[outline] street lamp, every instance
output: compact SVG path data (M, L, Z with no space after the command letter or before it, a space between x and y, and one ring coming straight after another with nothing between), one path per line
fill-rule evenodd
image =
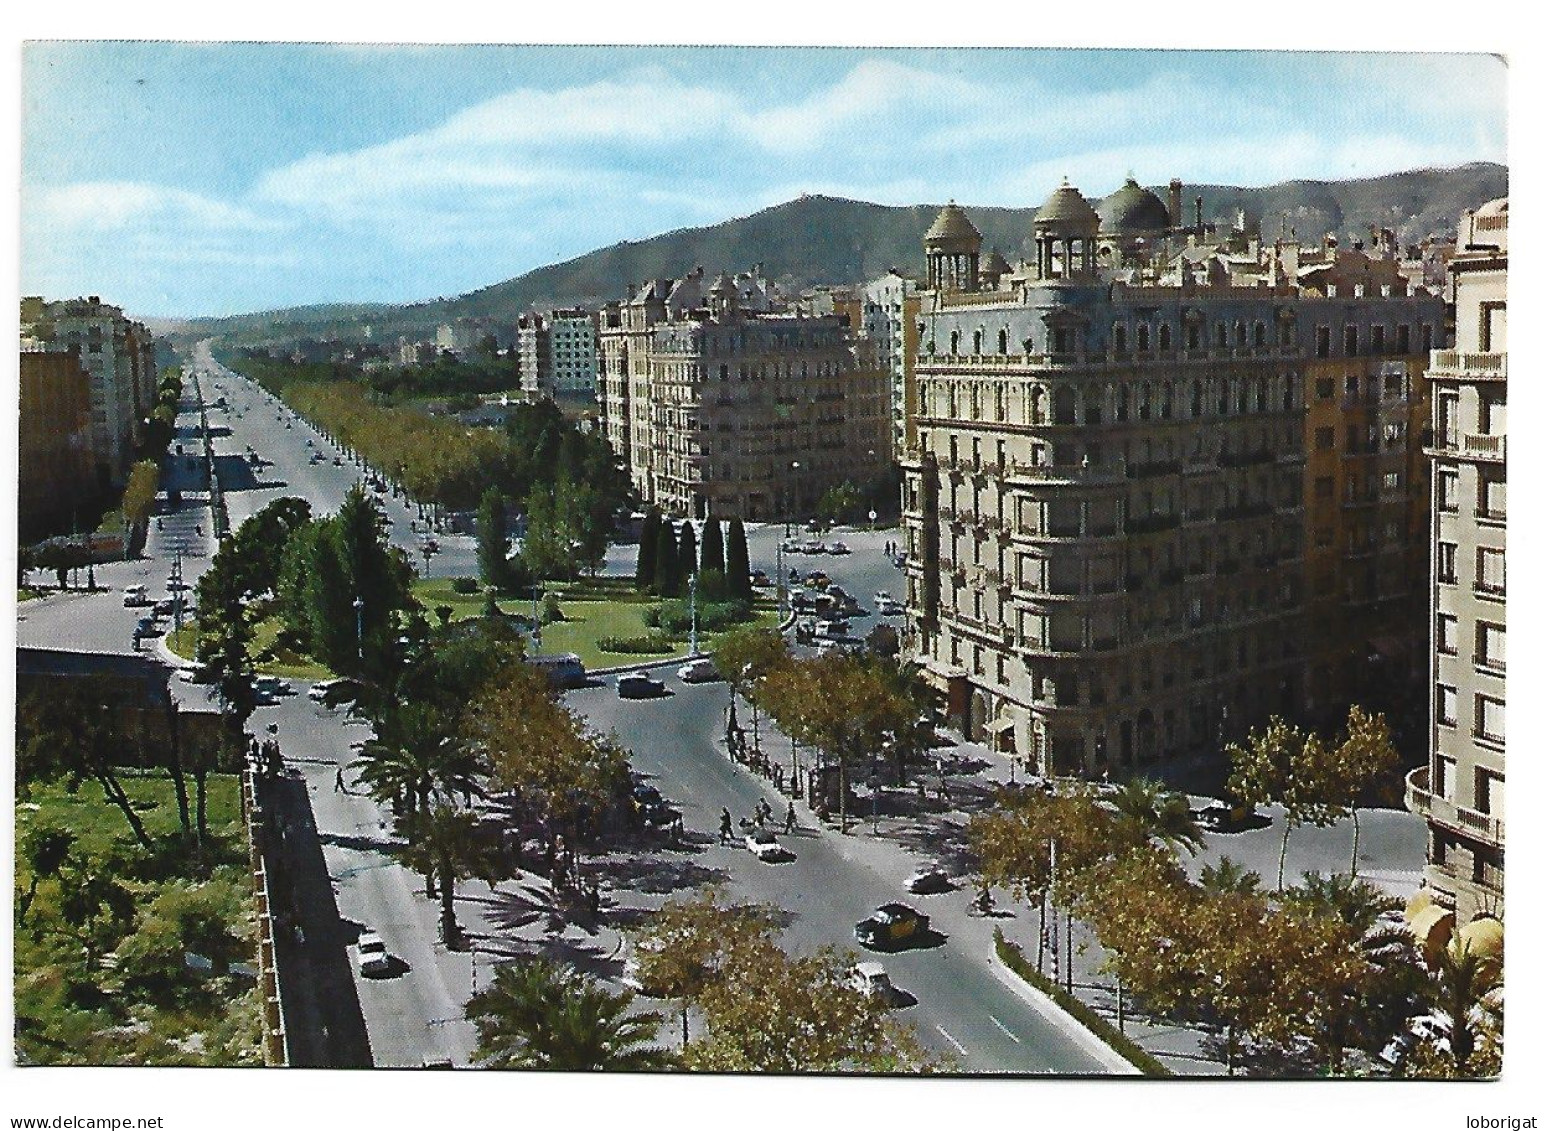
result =
M357 658L363 662L363 614L364 602L362 596L357 596L353 602L357 620Z
M690 605L690 656L697 656L699 651L698 646L696 605L696 596L697 572L690 575L688 582Z

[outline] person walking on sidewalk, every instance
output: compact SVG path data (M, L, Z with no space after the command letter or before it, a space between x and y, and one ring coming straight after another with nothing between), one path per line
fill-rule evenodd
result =
M789 801L784 822L784 831L786 835L792 834L796 826L796 815L793 801Z
M722 808L719 830L720 836L720 842L722 845L730 842L732 835L732 820L728 809Z
M345 784L343 767L339 766L336 772L335 783L335 792L348 793L349 791Z

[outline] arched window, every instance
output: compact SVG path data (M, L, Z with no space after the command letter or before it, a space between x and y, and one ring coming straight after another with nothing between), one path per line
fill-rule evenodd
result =
M1195 323L1189 323L1186 328L1186 334L1187 348L1193 350L1199 348L1199 326Z
M1040 386L1035 386L1032 390L1030 401L1030 423L1035 424L1042 424L1046 422L1046 397L1045 390Z
M1201 381L1193 380L1191 394L1191 415L1195 418L1201 417L1203 413L1203 390Z
M1173 385L1168 381L1162 384L1161 392L1160 417L1167 420L1171 419L1173 408Z
M1228 344L1228 329L1226 324L1222 321L1215 323L1215 345L1219 348L1225 348Z
M950 353L953 357L959 353L959 331L953 330L950 335Z
M998 353L1005 356L1008 352L1008 333L1006 329L1000 329L998 333Z
M1151 386L1149 382L1143 382L1140 387L1138 409L1138 415L1141 420L1149 420L1151 411Z
M1137 333L1137 347L1140 352L1146 352L1150 349L1149 326L1142 323L1138 326Z
M1129 390L1127 384L1120 384L1117 391L1116 414L1117 421L1127 421L1129 413Z
M1258 347L1266 346L1266 327L1260 320L1254 323L1253 333L1254 345Z
M1172 335L1169 323L1161 325L1159 332L1159 348L1164 351L1172 349Z
M1115 352L1122 353L1127 351L1126 328L1121 324L1113 326L1113 348Z
M983 332L980 328L973 332L973 355L980 355L982 352L982 346Z
M1245 347L1247 344L1247 330L1244 322L1238 321L1235 325L1235 338L1237 347Z

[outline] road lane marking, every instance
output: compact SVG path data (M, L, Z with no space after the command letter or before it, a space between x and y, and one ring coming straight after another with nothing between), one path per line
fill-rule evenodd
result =
M991 1013L989 1016L990 1021L1015 1043L1020 1044L1022 1040L1014 1033L1001 1021Z
M960 1054L964 1056L968 1055L968 1050L953 1036L942 1026L937 1024L935 1027L941 1035L945 1037L950 1043Z

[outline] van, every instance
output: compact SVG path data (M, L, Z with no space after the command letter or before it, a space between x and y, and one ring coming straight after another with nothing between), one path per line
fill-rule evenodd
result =
M585 682L586 672L583 663L576 653L554 653L526 657L526 662L545 671L552 685L561 688L569 688L581 686Z

